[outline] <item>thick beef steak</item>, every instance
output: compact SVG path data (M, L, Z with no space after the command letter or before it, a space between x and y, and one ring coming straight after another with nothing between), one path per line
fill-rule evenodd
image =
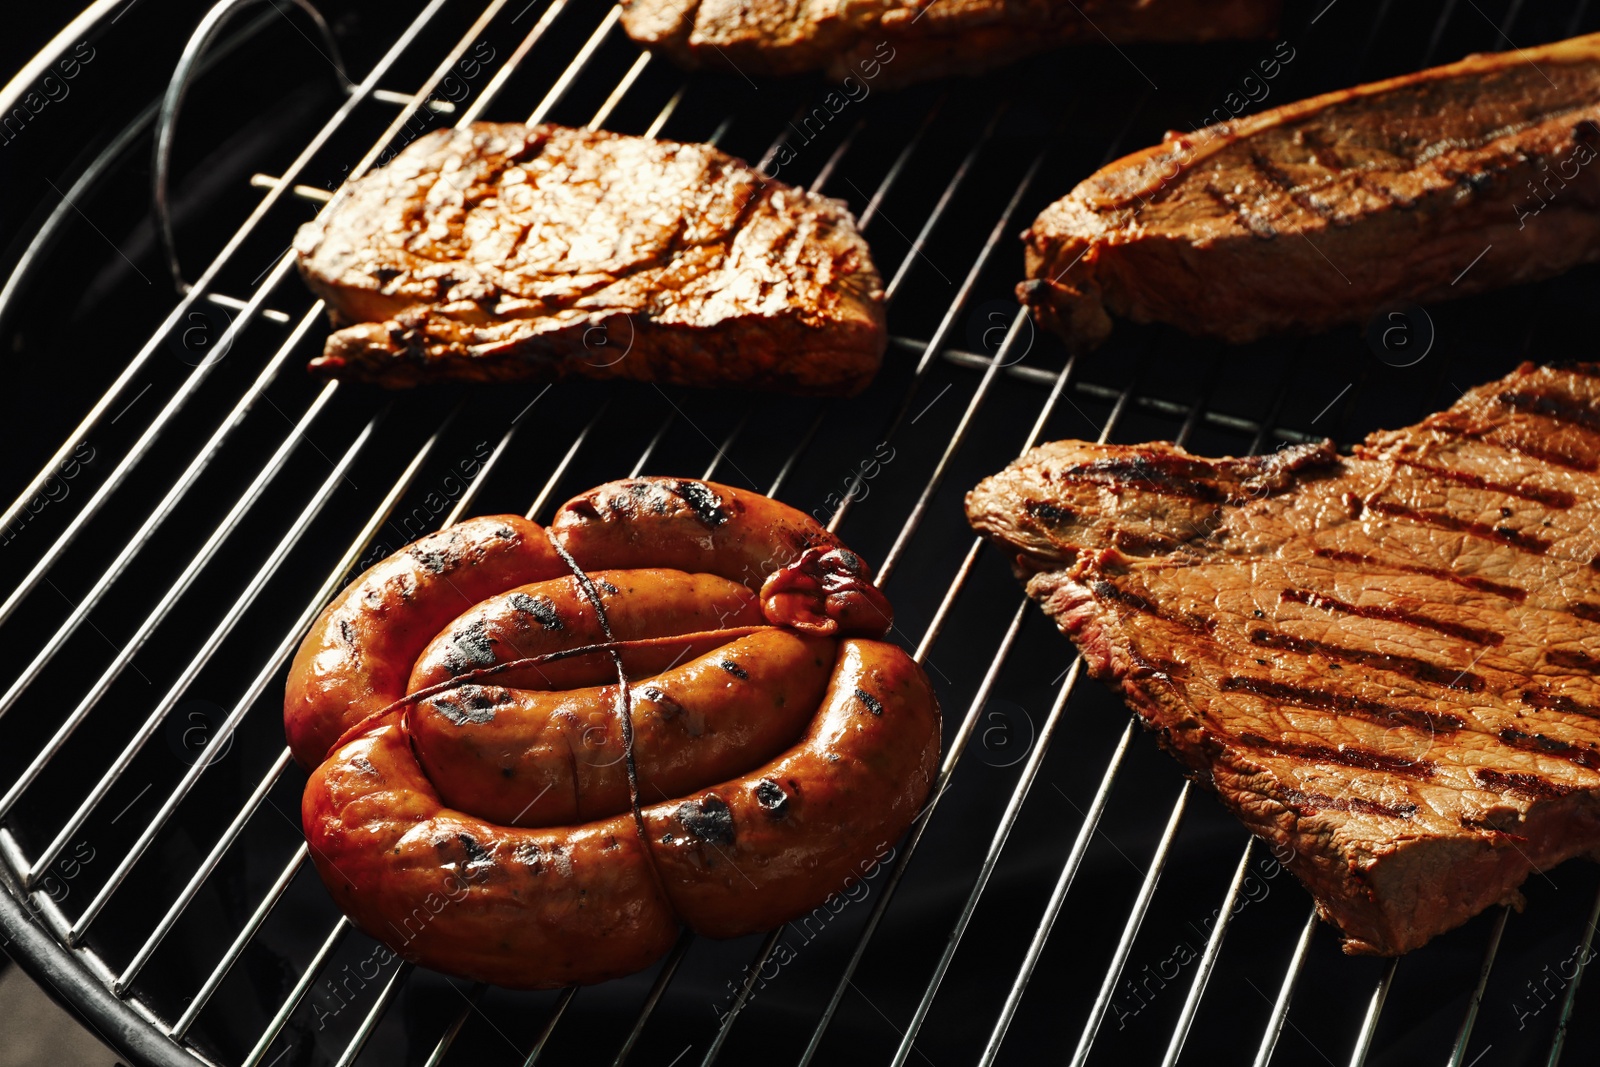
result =
M879 275L847 209L837 201L781 185L712 147L549 126L483 123L425 134L382 168L353 181L295 240L302 274L344 327L331 336L314 372L398 387L439 380L629 378L692 385L730 385L815 394L848 394L862 389L878 369L886 339Z
M1185 42L1262 37L1275 31L1282 0L1029 0L884 0L865 4L837 0L622 0L624 28L633 38L687 66L751 74L785 75L822 69L848 91L870 85L900 85L945 74L978 72L1071 42Z
M1240 343L1275 333L1316 331L1365 318L1390 301L1444 299L1549 276L1600 257L1600 168L1590 166L1600 146L1600 34L1541 47L1484 56L1291 104L1189 133L1169 133L1163 143L1108 165L1043 212L1024 235L1028 279L1017 290L1042 321L1079 348L1097 345L1111 330L1111 316L1171 324L1192 333Z
M1321 915L1342 928L1348 953L1402 954L1498 902L1514 902L1528 874L1600 847L1600 364L1559 369L1526 365L1408 429L1375 434L1343 458L1328 443L1292 447L1260 459L1205 459L1166 443L1124 447L1060 441L1037 448L968 494L968 520L1013 555L1029 591L1080 648L1091 673L1119 688L1150 729L1249 829L1295 857L1288 864L1312 892Z

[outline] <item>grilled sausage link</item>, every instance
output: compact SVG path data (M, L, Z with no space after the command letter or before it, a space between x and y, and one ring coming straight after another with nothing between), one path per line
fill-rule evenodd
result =
M809 519L775 501L710 483L638 478L597 489L564 506L548 533L521 519L474 519L417 543L365 573L322 614L297 655L286 697L286 721L297 758L313 768L303 799L303 824L315 863L337 902L362 929L414 961L457 975L520 989L603 981L642 968L669 948L681 923L709 936L730 937L771 928L817 906L907 828L931 783L939 747L939 708L923 671L897 646L851 634L882 634L891 616L861 560Z

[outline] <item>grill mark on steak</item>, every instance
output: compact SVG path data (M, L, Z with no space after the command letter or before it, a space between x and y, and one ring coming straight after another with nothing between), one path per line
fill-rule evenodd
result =
M1232 676L1224 679L1220 688L1224 692L1246 692L1280 703L1316 710L1337 711L1371 721L1422 729L1434 734L1457 732L1466 725L1466 721L1455 715L1434 713L1366 699L1324 688L1312 688L1245 676Z
M1479 692L1485 687L1482 677L1466 669L1458 670L1410 656L1335 645L1331 643L1258 629L1251 632L1249 638L1251 642L1263 647L1309 655L1321 652L1328 657L1401 674L1418 681L1469 692Z
M1282 591L1280 601L1303 604L1333 613L1347 614L1361 618L1383 620L1425 629L1480 644L1495 646L1502 644L1505 637L1491 630L1434 618L1393 606L1357 605L1313 591L1291 588Z
M1500 441L1489 439L1486 435L1494 430L1468 430L1463 431L1464 436L1518 455L1524 455L1539 461L1570 470L1588 473L1600 469L1600 458L1577 454L1549 445L1541 445L1521 439L1510 441Z
M1409 468L1424 471L1436 477L1461 485L1517 497L1560 509L1570 508L1577 500L1572 494L1563 490L1493 481L1475 473L1461 471L1426 463L1405 457L1397 457L1396 462Z
M1281 738L1269 739L1250 732L1236 734L1235 739L1248 749L1267 752L1278 757L1290 757L1308 762L1332 764L1405 776L1420 779L1432 778L1437 767L1432 761L1393 755L1353 745L1330 745L1292 741Z
M1495 594L1520 603L1526 599L1528 592L1518 587L1470 575L1465 575L1439 568L1422 566L1378 559L1367 554L1317 547L1312 553L1318 557L1340 562L1370 567L1396 570L1454 583L1473 590Z
M1177 496L1210 503L1218 503L1230 499L1217 483L1206 479L1214 473L1202 465L1164 457L1131 457L1092 462L1061 473L1060 480L1092 483L1119 490L1135 487L1159 494Z
M1590 405L1577 401L1570 397L1542 390L1508 390L1500 393L1497 398L1503 403L1518 410L1546 417L1591 433L1600 433L1600 414Z
M1311 815L1328 810L1404 820L1410 819L1418 810L1418 806L1410 803L1390 805L1355 797L1334 797L1325 793L1304 791L1290 787L1280 787L1275 795L1281 799L1299 815Z
M1541 734L1531 734L1507 727L1499 730L1498 737L1501 742L1514 749L1553 756L1592 771L1600 770L1600 751L1582 747Z
M1577 670L1592 674L1600 673L1600 658L1580 650L1551 649L1545 652L1545 661L1553 666Z
M1523 705L1542 710L1551 710L1566 714L1576 714L1594 718L1600 718L1600 706L1580 702L1566 695L1549 693L1538 690L1524 690L1519 697Z
M1197 504L1134 482L1113 494L1059 476L1109 458L1128 468L1139 455L1240 496L1240 460L1205 460L1168 443L1121 445L1060 442L1039 446L968 494L968 519L1028 577L1028 591L1077 643L1089 674L1117 686L1146 725L1254 832L1294 853L1293 868L1355 953L1398 955L1506 899L1530 873L1600 849L1600 710L1600 475L1574 471L1600 458L1600 436L1500 401L1503 393L1542 396L1550 410L1600 410L1600 364L1568 370L1524 365L1504 379L1474 388L1450 409L1411 427L1373 435L1349 455L1284 469L1268 495ZM1374 498L1449 502L1452 513L1487 519L1514 506L1517 527L1542 534L1553 547L1542 554L1438 525L1393 521L1349 505ZM1167 553L1134 560L1114 551L1118 530L1175 541ZM1028 517L1023 502L1071 507L1075 522L1048 528ZM1458 445L1481 438L1492 443L1473 465L1485 484L1460 476ZM1278 624L1262 609L1285 591L1319 607L1280 608ZM1378 618L1343 612L1321 588L1373 606ZM1196 514L1206 514L1206 537L1191 536ZM1395 708L1437 717L1396 720Z
M1390 517L1404 519L1425 525L1435 526L1508 545L1536 555L1541 555L1548 551L1551 543L1541 538L1503 526L1496 526L1439 512L1427 511L1385 501L1369 501L1366 506L1371 510Z
M1108 580L1095 583L1094 592L1098 598L1121 604L1137 612L1176 624L1197 633L1211 633L1217 628L1215 620L1190 613L1179 613L1166 610L1147 598L1130 590L1124 590Z
M1478 768L1473 771L1474 778L1488 790L1499 793L1512 793L1531 798L1558 798L1566 796L1573 792L1572 787L1558 784L1534 774L1511 772L1501 772L1488 768Z

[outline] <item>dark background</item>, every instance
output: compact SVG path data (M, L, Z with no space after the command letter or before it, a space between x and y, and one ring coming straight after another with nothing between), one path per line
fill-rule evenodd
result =
M869 236L886 276L900 268L913 235L1003 99L1011 101L890 315L894 335L926 341L1028 165L1045 148L1042 167L956 325L951 344L985 356L1021 268L1013 236L1027 219L1106 159L1208 116L1271 46L1256 42L1203 49L1084 49L1042 58L980 80L873 95L862 109L870 130L826 190L857 209L935 101L944 109ZM1368 349L1360 329L1231 349L1122 323L1109 346L1082 361L1044 436L1093 437L1125 395L1115 441L1172 438L1196 402L1218 418L1197 421L1191 448L1235 454L1322 432L1347 443L1380 426L1400 426L1525 359L1593 358L1593 268L1551 282L1427 309L1438 341L1424 362L1404 368ZM817 1062L885 1061L916 1005L1018 776L1010 739L1029 750L1071 656L1067 643L1031 610L987 707L968 708L1020 596L999 554L985 550L929 663L945 707L947 746L963 716L980 713L980 729ZM171 307L175 296L149 227L149 143L140 140L62 234L23 300L0 320L8 371L0 421L8 430L0 498L14 497ZM923 1063L969 1062L990 1026L1127 717L1119 700L1081 684L923 1033ZM700 473L744 412L756 414L720 478L767 483L820 409L801 402L678 390L669 402L647 388L570 385L543 401L473 510L522 510L603 399L612 400L602 433L559 484L554 500L629 471L662 427L647 473ZM335 82L296 24L280 18L206 78L180 123L175 188L180 253L191 278L259 199L250 172L277 173L327 113ZM9 822L26 848L41 849L204 637L359 428L392 398L343 388L312 438L136 663L151 682L125 677ZM467 401L399 509L411 515L461 458L499 435L538 390L432 390L401 396L332 506L186 698L185 712L229 707L402 467L460 399ZM1138 735L1001 1058L1013 1064L1067 1059L1183 780L1149 739ZM77 171L159 93L204 3L136 0L63 99L0 151L0 264L10 265ZM321 342L319 326L191 496L93 618L104 634L80 633L0 729L0 781L9 781L191 554L317 390L294 366ZM1576 5L1323 1L1290 5L1287 34L1300 53L1275 84L1268 105L1489 49L1562 37ZM283 327L261 322L238 346L52 576L8 625L19 664L33 655L283 339ZM1530 908L1510 919L1466 1063L1543 1063L1558 1014L1528 987L1571 957L1600 882L1592 865L1571 864L1529 882ZM1229 935L1183 1062L1247 1063L1308 910L1307 896L1256 849L1251 901ZM92 931L95 950L124 962L282 745L270 690L196 796ZM1014 455L1046 394L1036 381L1007 375L995 387L889 588L908 644L925 630L968 545L959 496ZM299 841L292 817L303 776L291 770L195 907L140 980L139 996L172 1018ZM223 1060L237 1060L292 984L336 915L316 878L303 874L195 1029L195 1039ZM1446 1058L1496 917L1487 914L1401 961L1369 1063L1398 1065ZM1160 969L1218 907L1246 840L1237 824L1196 790L1124 975ZM886 553L977 386L971 367L938 360L912 397L927 416L896 439L900 454L841 531L873 561ZM1317 928L1275 1063L1344 1062L1385 964L1340 956L1331 930ZM855 905L752 1003L723 1062L793 1061L866 919ZM633 1062L698 1062L719 1004L760 940L695 944ZM757 159L816 82L750 86L728 73L698 76L665 135L705 140L730 116L724 147ZM899 349L867 395L836 407L782 497L818 508L873 446L910 382L910 359ZM371 1062L420 1063L463 1006L459 985L425 973L411 977L374 1040ZM654 974L581 991L556 1029L553 1062L586 1062L620 1042ZM457 1040L458 1062L519 1062L557 997L491 990ZM129 417L93 434L98 458L71 490L80 503L192 369L194 353L175 341L128 390ZM140 783L170 784L184 769L182 746L163 730L88 827L96 850L117 857L155 805ZM1150 1062L1160 1056L1191 971L1142 1003L1121 985L1096 1046L1096 1062ZM605 9L580 3L514 79L489 116L520 119L541 97ZM358 78L420 4L328 4ZM289 200L221 281L222 290L242 296L312 207ZM553 119L583 123L637 53L614 36ZM326 1033L303 1007L272 1051L289 1062L330 1063L357 1012ZM613 128L638 134L683 79L656 63L613 117ZM307 172L310 184L332 183L393 114L374 105ZM75 511L51 506L0 558L0 588L10 588ZM28 8L0 34L0 65L13 70L48 36L51 18ZM1568 1062L1591 1062L1600 1039L1595 980L1579 994ZM474 5L456 4L429 37L434 55L466 30ZM842 122L795 164L792 180L810 181L846 129ZM1039 336L1024 366L1051 375L1066 361L1059 344ZM291 277L271 299L296 318L310 301ZM486 35L505 57L526 27L501 20ZM404 62L384 87L410 90L432 64ZM352 937L331 966L360 962L373 943Z

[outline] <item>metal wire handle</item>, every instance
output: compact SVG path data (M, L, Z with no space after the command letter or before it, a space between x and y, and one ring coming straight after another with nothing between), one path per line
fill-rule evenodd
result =
M152 175L152 204L156 217L157 231L169 271L179 295L187 294L189 287L182 274L172 226L169 192L170 167L175 125L191 81L198 72L201 58L230 19L240 10L255 3L266 2L287 19L277 0L219 0L205 15L187 42L164 95L156 121ZM335 39L325 18L310 0L288 0L311 18L326 48L326 55L340 79L340 91L348 91L354 84L348 75Z

